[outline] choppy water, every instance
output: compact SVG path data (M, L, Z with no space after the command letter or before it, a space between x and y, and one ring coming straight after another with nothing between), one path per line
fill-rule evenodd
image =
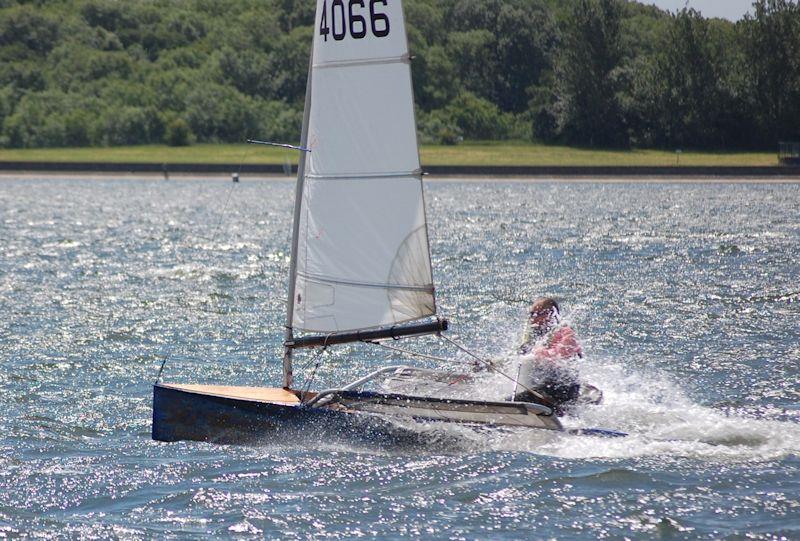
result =
M157 180L4 179L0 188L0 537L32 535L96 538L198 537L210 535L293 539L370 537L459 539L602 538L800 538L800 226L799 185L434 183L426 189L441 312L451 319L454 338L488 356L503 355L519 339L526 300L541 294L558 295L584 344L583 376L605 390L606 402L566 420L569 426L599 426L629 431L632 437L613 440L534 432L474 434L458 427L451 432L466 442L461 452L411 452L283 441L256 447L227 447L193 443L163 444L150 441L151 385L161 360L169 354L165 380L251 384L277 384L292 185L286 182ZM352 378L385 361L383 354L353 347L328 354L318 373L315 388ZM497 376L482 383L480 393L501 396L511 384ZM416 345L418 350L468 360L429 339Z

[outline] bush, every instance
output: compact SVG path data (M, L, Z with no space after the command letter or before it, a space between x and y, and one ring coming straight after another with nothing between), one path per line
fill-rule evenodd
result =
M3 134L6 146L15 147L38 147L79 146L90 142L89 134L91 121L97 110L97 99L57 92L44 92L25 95L12 111L8 108L8 115L3 123Z
M418 112L418 128L420 141L427 144L436 144L455 145L463 139L462 133L455 121L445 110L437 110L430 113Z
M557 119L555 115L550 109L542 107L533 112L533 116L531 130L533 140L545 143L551 143L556 141L558 136L558 130Z
M134 70L134 64L126 52L116 51L100 51L86 46L60 45L48 56L48 80L49 88L58 88L66 92L85 92L85 86L101 81L113 79L129 79Z
M16 44L22 44L32 51L41 54L47 53L55 47L59 37L59 23L51 18L42 14L36 7L26 5L8 9L0 20L0 46Z
M192 136L191 129L186 121L181 118L176 118L167 123L164 137L164 141L167 145L175 147L180 146L188 146L191 142Z
M291 107L282 101L258 102L256 116L260 121L255 135L259 138L270 140L290 143L300 141L303 116L303 110Z
M181 68L154 71L146 80L145 84L152 89L155 99L155 104L163 111L171 111L182 113L186 110L186 101L192 90L208 82L208 78L203 77L203 72L195 69Z
M514 120L512 115L502 112L496 105L469 92L465 92L459 95L445 110L447 114L458 127L467 139L498 140L508 139L511 135Z
M162 140L164 128L162 119L154 108L130 107L113 107L104 111L94 126L92 137L94 143L107 146L124 145L133 145L157 142Z
M47 85L40 66L36 62L30 61L25 61L13 63L0 61L0 85L4 85L11 84L17 88L36 92L43 91Z
M120 79L103 79L97 83L95 92L106 107L142 107L155 106L158 102L154 89L150 86L142 83L127 81Z
M58 117L44 115L40 109L24 109L8 117L4 123L4 134L8 142L8 146L15 148L42 147L56 147L64 145L65 137L63 124Z
M130 24L124 12L125 4L110 0L90 0L82 6L80 12L82 17L89 25L106 29L114 32Z
M258 131L258 122L257 109L254 101L231 87L211 83L196 88L186 97L186 118L193 132L207 142L241 142Z
M90 145L90 135L92 120L92 116L84 111L80 110L75 110L63 116L64 136L63 144L69 147L80 147Z
M14 89L12 86L8 85L0 88L0 127L1 127L5 118L13 112L14 104L15 100Z

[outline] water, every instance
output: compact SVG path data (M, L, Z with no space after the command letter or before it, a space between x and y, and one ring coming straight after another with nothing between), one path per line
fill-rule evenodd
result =
M800 539L800 234L798 185L720 184L532 184L499 182L431 183L427 193L440 311L452 320L452 337L487 356L502 356L519 340L526 302L542 293L559 297L587 352L581 375L605 390L606 401L564 420L569 427L607 427L632 433L628 439L606 439L537 432L474 433L455 426L448 434L464 441L463 450L415 451L284 441L249 447L154 443L149 437L151 386L161 361L167 356L166 381L278 384L288 230L293 186L288 182L187 180L19 179L0 179L0 457L0 536L123 538L228 536L291 539L377 537L386 539L655 538ZM318 371L315 388L357 377L387 359L385 354L353 346L328 353ZM428 338L410 347L467 362L468 358ZM486 378L475 392L500 397L512 384L498 376ZM297 362L301 376L309 358Z

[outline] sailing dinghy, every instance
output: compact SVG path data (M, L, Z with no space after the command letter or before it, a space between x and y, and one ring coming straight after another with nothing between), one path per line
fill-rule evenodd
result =
M502 401L493 402L364 391L364 386L396 372L418 370L407 366L388 366L338 388L304 393L293 387L292 359L297 349L324 348L355 342L369 343L443 333L448 323L437 316L415 119L409 52L401 0L353 0L345 7L343 0L318 0L305 106L294 213L282 388L268 388L159 383L154 384L152 438L162 441L191 440L226 442L277 438L313 429L332 434L388 434L396 420L460 423L481 426L507 426L562 430L561 424L547 404Z

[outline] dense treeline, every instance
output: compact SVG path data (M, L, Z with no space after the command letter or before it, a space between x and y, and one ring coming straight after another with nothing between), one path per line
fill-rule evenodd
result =
M778 140L800 140L800 8L795 0L756 0L752 15L737 23L705 18L691 8L672 14L627 0L405 0L421 139L455 144L460 139L520 139L606 147L719 148L774 148ZM287 141L298 140L315 1L311 0L0 0L0 147L115 145L149 143L187 144L192 141L239 141L252 136Z

